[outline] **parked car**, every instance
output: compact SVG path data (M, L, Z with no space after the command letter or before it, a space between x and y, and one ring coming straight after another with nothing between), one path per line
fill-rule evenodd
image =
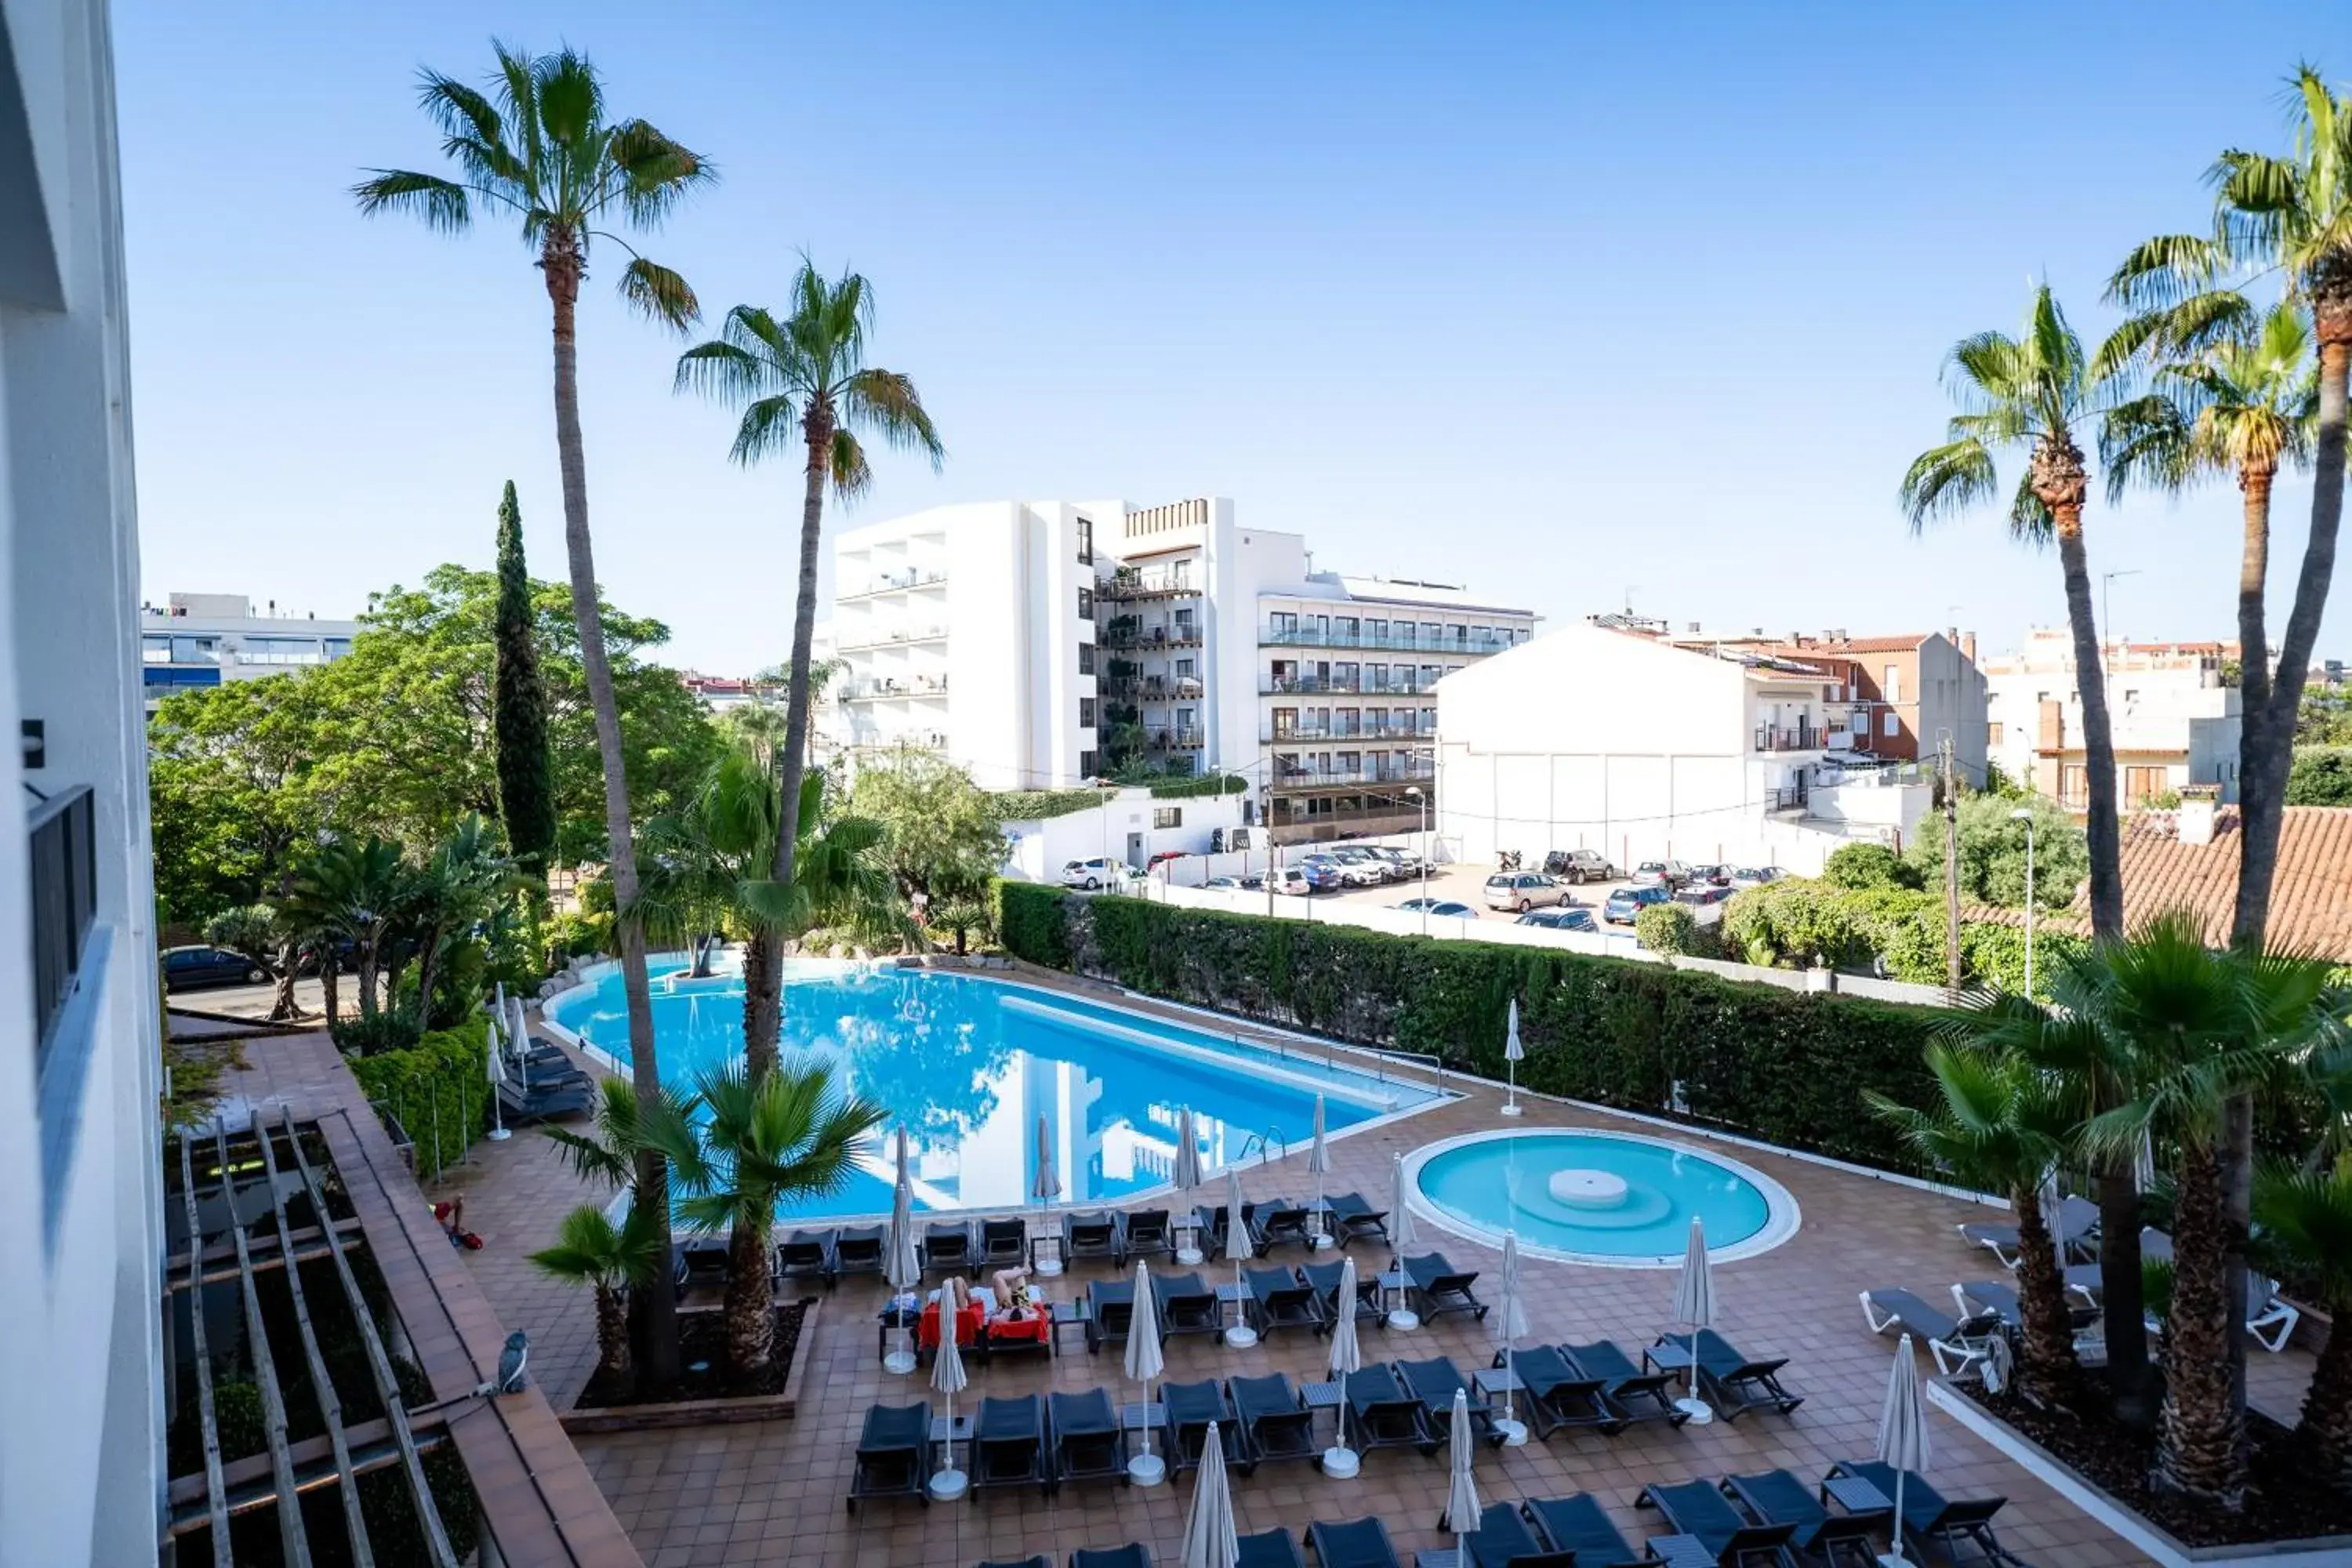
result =
M163 975L166 990L176 991L219 985L264 983L271 978L268 969L250 958L221 948L206 945L194 945L167 949L161 954Z
M1209 879L1202 885L1205 888L1212 889L1239 890L1246 886L1244 879L1229 876L1221 876Z
M1680 860L1645 860L1637 866L1632 877L1633 883L1637 887L1663 886L1670 889L1683 886L1690 878L1690 868Z
M1522 872L1496 873L1486 879L1483 899L1489 909L1514 910L1523 913L1537 906L1561 903L1566 896L1561 885L1545 872Z
M1532 910L1518 916L1514 924L1556 930L1593 932L1599 930L1591 912L1580 908L1557 907Z
M1389 862L1393 868L1393 879L1401 880L1418 877L1423 869L1423 860L1419 855L1411 851L1391 847L1377 846L1370 847L1370 853Z
M1783 874L1778 867L1736 867L1731 873L1730 886L1736 892L1767 885L1780 879Z
M1097 857L1066 863L1063 870L1061 879L1063 887L1092 891L1108 885L1117 885L1126 869L1117 861L1108 858Z
M1701 907L1719 904L1730 899L1732 890L1727 886L1717 886L1710 883L1696 882L1675 893L1675 901L1693 907Z
M1379 885L1395 879L1397 873L1394 865L1368 847L1357 846L1337 846L1328 852L1339 863L1349 885L1360 886Z
M1642 909L1669 901L1673 895L1667 887L1660 882L1618 889L1611 893L1603 907L1602 919L1608 924L1633 925Z
M1302 857L1295 863L1296 868L1308 883L1310 891L1335 890L1348 884L1344 869L1339 862L1324 854L1314 854Z
M1545 872L1569 883L1580 885L1588 881L1606 881L1615 878L1616 869L1600 851L1580 848L1568 851L1554 850L1546 856L1543 868Z
M1722 888L1729 888L1732 869L1729 865L1702 863L1689 867L1690 883Z
M1429 915L1469 920L1479 918L1479 910L1471 906L1455 901L1433 898L1410 900L1392 907L1402 911L1416 913L1426 911Z
M1296 866L1288 866L1270 873L1264 879L1251 879L1262 889L1267 882L1272 884L1272 891L1277 895L1302 897L1310 895L1316 889L1310 878Z

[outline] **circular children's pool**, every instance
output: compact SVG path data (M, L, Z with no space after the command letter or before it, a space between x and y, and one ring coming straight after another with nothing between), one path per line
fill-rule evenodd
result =
M1682 1262L1693 1217L1701 1220L1711 1258L1723 1262L1765 1251L1792 1236L1800 1220L1796 1203L1781 1185L1744 1164L1659 1138L1570 1130L1476 1133L1434 1144L1407 1157L1408 1179L1416 1211L1441 1226L1494 1246L1513 1230L1525 1252L1562 1260L1614 1267L1674 1267Z

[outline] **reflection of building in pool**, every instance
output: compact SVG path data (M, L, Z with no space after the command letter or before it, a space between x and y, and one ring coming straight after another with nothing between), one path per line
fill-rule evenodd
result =
M1101 1089L1078 1066L1017 1051L1009 1053L996 1079L992 1108L965 1130L956 1144L934 1144L918 1162L922 1177L950 1195L948 1201L961 1207L1013 1209L1034 1202L1034 1151L1038 1117L1046 1119L1064 1202L1081 1201L1093 1194L1096 1150L1086 1123Z

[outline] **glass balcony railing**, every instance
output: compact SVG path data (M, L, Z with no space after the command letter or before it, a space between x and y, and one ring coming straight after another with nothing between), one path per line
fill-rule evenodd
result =
M1466 656L1481 656L1503 651L1516 645L1517 639L1507 640L1499 637L1454 638L1443 636L1433 637L1421 632L1378 634L1301 626L1269 626L1261 633L1261 645L1388 649L1395 651L1423 651Z

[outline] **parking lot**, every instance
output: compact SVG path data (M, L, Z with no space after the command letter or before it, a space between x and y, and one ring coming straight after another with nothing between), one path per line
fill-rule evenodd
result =
M1490 863L1431 866L1427 879L1427 897L1456 901L1478 910L1482 918L1500 921L1517 918L1514 913L1486 909L1483 896L1484 884L1497 869ZM1371 887L1346 889L1315 894L1316 900L1362 901L1387 908L1424 895L1419 879ZM1628 884L1622 879L1609 882L1589 882L1580 886L1562 886L1569 905L1594 910L1595 919L1611 890ZM1303 846L1285 849L1286 860L1306 849Z

